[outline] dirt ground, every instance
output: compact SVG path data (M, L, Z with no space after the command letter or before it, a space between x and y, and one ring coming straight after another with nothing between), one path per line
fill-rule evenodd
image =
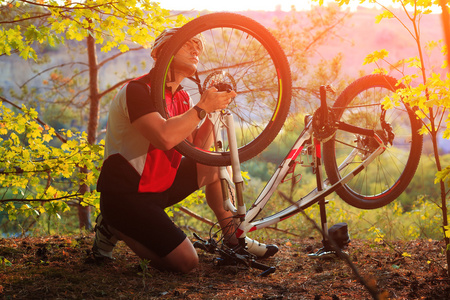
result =
M0 239L0 298L6 299L225 299L374 299L357 278L348 264L342 259L317 260L309 258L307 254L316 251L321 242L313 239L282 239L269 241L278 245L280 249L276 256L261 262L276 268L276 272L265 277L259 276L262 271L242 266L215 266L211 261L219 256L199 250L200 265L194 272L185 275L158 271L149 267L145 261L140 261L121 241L114 251L115 261L99 263L92 259L90 250L94 235L79 237L56 236L36 238ZM427 240L378 244L372 241L353 240L348 250L350 258L358 272L370 286L376 290L380 299L450 299L450 281L446 274L446 262L443 253L443 242Z

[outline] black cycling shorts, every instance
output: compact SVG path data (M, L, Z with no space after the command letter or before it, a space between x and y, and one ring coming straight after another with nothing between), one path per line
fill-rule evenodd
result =
M101 212L106 223L122 233L137 241L161 257L165 257L186 239L186 235L180 228L175 225L165 212L164 209L181 201L198 189L196 162L183 156L173 184L169 189L161 193L144 193L130 194L108 193L101 193L100 202Z

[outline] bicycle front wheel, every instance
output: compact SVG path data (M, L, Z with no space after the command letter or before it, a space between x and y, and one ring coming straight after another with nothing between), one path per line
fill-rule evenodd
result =
M380 136L387 146L385 151L355 177L336 191L339 196L350 205L363 209L374 209L384 206L396 199L407 187L414 175L420 159L423 142L423 137L419 133L420 123L411 107L404 103L391 109L384 110L382 104L385 97L393 94L397 89L397 80L391 77L383 75L369 75L359 79L346 88L336 101L332 109L336 119L349 124L368 129L372 129ZM356 165L360 163L377 148L377 143L371 138L337 130L335 136L324 144L324 166L331 183L335 183L354 170ZM387 129L383 124L390 124L391 129Z
M214 84L225 84L231 87L237 94L228 107L234 119L239 158L241 162L245 161L257 155L271 143L281 129L289 111L291 98L291 74L287 59L280 45L266 28L253 20L244 16L232 13L215 13L199 17L191 21L178 30L163 48L155 66L155 81L152 87L152 97L156 103L157 108L163 117L170 118L166 108L165 93L166 80L170 75L172 62L176 54L187 41L194 37L199 37L203 40L205 47L199 58L199 63L197 69L197 78L185 78L181 84L188 93L195 104L200 100L202 92ZM231 164L228 141L224 133L224 138L219 148L214 145L195 145L187 140L176 146L177 151L203 164L219 166ZM213 132L210 131L203 140L211 143Z

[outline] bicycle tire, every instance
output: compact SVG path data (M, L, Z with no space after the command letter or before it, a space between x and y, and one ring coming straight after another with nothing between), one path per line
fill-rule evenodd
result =
M391 77L383 75L368 75L357 80L348 86L337 99L332 109L337 120L374 130L381 133L380 116L385 113L385 120L391 123L395 137L392 144L370 164L354 178L340 188L336 192L344 201L353 206L362 209L372 209L379 208L388 204L397 198L407 187L414 175L420 160L424 138L418 132L421 125L413 109L403 102L394 108L383 111L381 103L384 97L404 86L397 86L397 80ZM324 144L324 163L325 169L331 183L335 183L351 171L346 168L339 171L338 166L346 157L350 157L351 150L358 149L358 153L351 162L356 163L361 162L361 158L370 153L369 142L363 142L361 137L338 130L334 136ZM354 170L354 166L348 169Z
M194 104L200 99L201 89L207 88L209 84L219 81L230 84L237 94L228 109L234 116L237 136L239 161L243 162L255 156L265 149L273 140L282 128L290 108L291 94L291 72L286 56L278 42L267 29L252 19L238 14L221 12L201 16L189 22L179 29L164 46L156 62L155 67L156 76L152 90L152 97L160 114L165 118L169 118L164 99L166 75L169 71L171 62L179 49L191 38L200 34L205 42L205 49L200 57L200 62L197 69L200 85L186 78L182 83L183 88L190 94ZM227 140L223 145L223 150L219 151L217 147L205 149L185 140L175 147L182 154L202 164L217 166L231 165L231 159Z

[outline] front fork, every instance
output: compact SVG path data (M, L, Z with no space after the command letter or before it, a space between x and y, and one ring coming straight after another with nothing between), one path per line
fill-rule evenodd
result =
M215 147L217 151L224 151L224 138L222 133L225 128L228 139L228 144L231 160L232 181L231 181L227 166L219 166L219 175L221 183L223 199L223 205L225 210L230 211L235 215L236 226L240 226L245 221L246 209L243 197L243 179L241 172L234 122L232 114L227 111L222 111L218 112L214 112L211 118L217 118L213 121L214 127L214 135ZM244 233L238 236L240 243L244 243L245 232L239 227L237 232L241 232ZM235 205L232 200L232 199L236 200Z

